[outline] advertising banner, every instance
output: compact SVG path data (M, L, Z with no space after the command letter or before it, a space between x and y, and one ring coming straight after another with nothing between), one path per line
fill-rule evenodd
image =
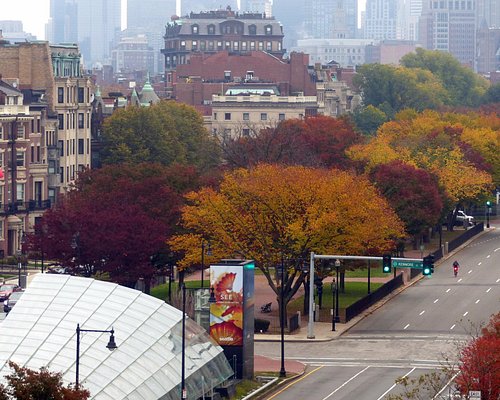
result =
M210 335L220 346L243 346L243 265L212 265L210 269L211 297L213 298L210 304Z

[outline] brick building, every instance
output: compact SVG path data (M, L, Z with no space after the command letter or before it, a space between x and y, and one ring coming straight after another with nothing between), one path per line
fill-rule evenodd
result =
M13 254L20 242L13 237L21 231L31 230L42 210L55 202L59 193L65 192L76 177L78 171L90 166L90 142L91 96L92 82L81 74L79 49L76 45L64 45L52 46L44 41L11 44L0 39L0 73L7 84L16 85L15 90L21 93L22 99L17 95L17 109L12 111L9 104L4 104L2 113L7 125L2 128L9 132L5 144L10 150L10 164L6 171L5 186L10 185L11 196L5 196L1 203L7 205L0 217L5 216L4 221L19 218L16 234L8 232L11 228L4 226L8 241L0 246L6 254Z

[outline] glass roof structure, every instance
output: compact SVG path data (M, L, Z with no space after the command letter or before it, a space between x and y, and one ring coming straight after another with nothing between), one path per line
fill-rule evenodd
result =
M16 305L0 325L0 383L4 383L4 376L12 372L6 363L10 360L35 370L45 365L52 372L61 372L65 384L75 383L76 355L76 328L79 323L81 329L106 330L114 329L117 349L110 351L106 348L110 333L80 332L80 385L88 389L93 399L158 399L167 400L180 399L182 335L182 312L158 299L138 291L111 283L87 278L53 274L38 274ZM205 330L190 319L186 318L185 380L188 398L198 398L211 387L218 385L234 374L221 348L213 342Z

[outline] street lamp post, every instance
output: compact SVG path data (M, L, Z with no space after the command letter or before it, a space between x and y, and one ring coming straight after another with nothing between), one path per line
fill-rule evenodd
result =
M334 277L332 280L332 322L332 331L334 331L336 330L335 323L335 301L336 285L336 281Z
M201 245L201 288L205 287L204 286L204 262L205 248L205 244L207 247L206 252L207 250L207 255L211 256L211 249L210 242L207 242L206 245L204 240L202 240Z
M80 332L85 332L110 333L110 338L108 344L105 346L111 351L115 350L117 347L115 340L114 333L114 329L108 330L102 330L84 329L80 328L80 324L77 324L76 332L77 336L76 355L76 377L75 386L78 391L79 387L79 373L80 351Z
M285 313L284 300L284 296L285 274L285 267L282 255L281 264L281 279L280 302L280 315L281 337L281 360L280 377L286 377L285 362L285 357L284 334Z
M339 311L339 287L338 287L336 287L335 296L335 302L336 300L335 308L335 320L336 322L340 322ZM339 282L339 274L340 260L336 259L335 261L336 275L336 280L337 286L338 286Z
M186 287L184 283L182 283L182 329L182 334L181 357L181 399L187 399L187 393L185 383L185 334L186 312L185 314L186 306Z

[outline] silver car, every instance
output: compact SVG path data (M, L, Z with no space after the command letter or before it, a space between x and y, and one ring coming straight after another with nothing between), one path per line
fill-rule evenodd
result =
M24 292L25 291L16 291L18 292L13 292L9 297L9 298L4 301L4 312L7 313L11 311L11 310L17 302L21 297Z

